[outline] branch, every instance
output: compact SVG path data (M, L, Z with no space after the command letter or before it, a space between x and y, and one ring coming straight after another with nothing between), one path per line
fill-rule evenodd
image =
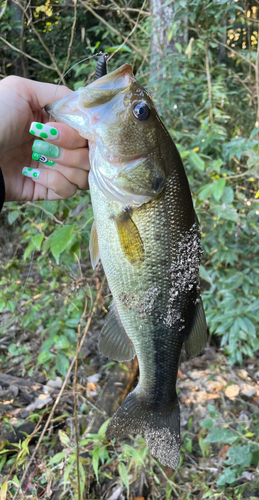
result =
M244 60L244 61L250 65L254 68L254 70L256 69L256 65L250 61L245 57L241 54L236 51L230 47L228 45L218 41L219 40L214 39L218 44L226 48L237 56Z
M126 37L111 25L102 17L97 14L92 8L87 5L87 3L82 0L79 0L82 5L94 16L100 21L114 33L118 36L122 38L124 41L125 42L127 41L127 37ZM132 42L128 41L128 45L137 53L141 55L141 57L146 58L146 57L142 50L138 49Z
M70 376L72 370L76 362L77 356L81 349L83 345L86 336L88 332L94 315L98 306L99 299L100 299L105 281L105 276L102 281L96 297L96 299L92 309L89 314L88 319L86 325L84 329L83 335L79 345L79 348L71 363L62 386L49 415L45 425L42 431L36 446L24 472L23 476L21 480L21 484L23 483L26 476L31 465L34 460L43 438L47 430L56 408L64 391L66 385ZM18 488L12 500L15 500L19 491Z
M20 49L14 46L2 37L0 35L0 40L10 48L15 51L21 54L29 59L46 68L52 71L55 71L55 68L42 62L35 58L29 55Z
M59 76L61 78L62 78L62 74L59 69L55 60L51 52L46 45L43 40L41 36L34 26L32 22L31 24L31 27L34 33L37 37L43 47L49 56L54 66L55 70ZM17 1L15 1L22 11L26 17L27 21L31 20L30 19L29 15L27 13L27 9L24 9L22 5L20 4L19 0Z
M140 15L140 11L137 20L138 21L136 21L129 16L125 11L127 9L123 9L113 0L112 1L112 2L115 6L116 10L122 13L122 14L128 21L133 23L134 25L138 24L139 19ZM147 31L139 24L138 26L141 31L147 36L149 37L149 35Z
M129 33L124 41L114 53L109 57L107 61L109 61L123 46L127 43L130 36L132 35L139 24L140 13L139 12L136 22L134 22L134 25L130 33ZM146 54L143 54L143 60L147 61ZM146 2L146 0L144 0L142 7L143 8Z
M70 56L72 46L73 42L75 29L77 18L77 0L74 0L74 16L73 23L71 29L71 33L70 40L68 48L67 56L63 69L63 74L65 77L65 74L68 63Z

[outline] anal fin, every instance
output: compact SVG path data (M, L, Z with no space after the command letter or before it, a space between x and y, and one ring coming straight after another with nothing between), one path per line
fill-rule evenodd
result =
M188 358L196 357L206 345L207 341L207 327L205 314L201 297L199 297L199 301L195 308L194 319L188 337L184 342L185 346L186 353Z
M123 326L118 313L116 306L114 302L112 302L110 310L106 317L104 325L101 331L99 342L99 349L103 355L112 359L119 361L129 361L135 357L135 349L133 344L129 338Z

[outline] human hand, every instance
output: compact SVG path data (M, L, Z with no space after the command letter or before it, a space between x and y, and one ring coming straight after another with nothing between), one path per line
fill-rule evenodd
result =
M4 177L6 194L5 201L33 201L46 199L51 200L72 197L78 189L88 189L89 153L87 140L79 136L77 132L65 124L53 123L48 123L49 116L43 108L49 103L63 98L71 92L68 88L45 83L37 82L19 77L11 76L0 81L0 110L1 114L0 127L0 166ZM43 125L44 129L38 129L36 133L39 137L43 130L57 130L57 134L47 138L43 134L44 142L28 132L33 121ZM44 163L38 161L42 154ZM33 129L37 130L34 123ZM54 152L55 156L51 156Z

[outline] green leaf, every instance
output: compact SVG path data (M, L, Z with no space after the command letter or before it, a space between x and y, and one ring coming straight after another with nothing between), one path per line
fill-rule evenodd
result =
M63 430L59 430L58 433L61 443L66 447L68 447L70 442L70 438Z
M61 227L54 231L47 241L44 247L46 249L50 248L52 253L55 258L57 263L59 263L60 254L69 249L72 245L75 240L76 236L73 232L74 226L67 225Z
M226 179L222 178L221 179L215 180L214 180L211 191L216 201L219 201L223 193L224 188L226 183Z
M228 459L225 464L232 465L238 465L246 467L246 466L250 466L252 461L252 457L251 446L249 445L246 445L242 446L231 446L228 451L227 453Z
M118 471L124 485L126 486L128 495L129 495L129 481L127 469L124 463L120 462L118 466Z
M205 439L204 441L210 443L220 443L222 442L226 444L230 444L234 443L237 439L239 439L238 435L236 433L229 429L221 429L214 427L212 430Z
M213 184L211 183L207 184L205 184L199 192L198 198L202 201L210 197L212 193L212 188Z
M67 338L63 335L59 336L55 343L55 348L60 349L68 349L72 346L71 345Z
M109 423L110 419L107 419L101 426L98 432L98 437L99 435L100 439L104 437L105 437L106 430Z
M43 208L45 208L46 211L52 214L53 214L57 211L58 207L58 201L56 200L50 201L44 200L42 204Z
M134 458L144 466L144 463L142 458L137 450L131 446L124 443L122 447L125 454L126 459L130 458Z
M205 163L202 159L197 153L192 150L190 153L189 157L189 161L191 165L198 169L198 170L203 171L205 170Z
M213 427L214 423L215 422L211 419L208 419L204 420L199 424L203 427L207 429L211 429Z
M92 464L97 481L98 483L99 481L98 475L99 461L99 448L97 447L93 450L92 457Z
M60 353L59 353L57 357L56 358L56 369L64 376L66 375L69 368L69 362L66 356Z
M17 218L18 218L21 213L18 211L9 211L8 214L8 221L10 225L14 223Z
M56 454L50 459L50 463L52 464L56 464L60 463L63 459L64 458L68 455L67 454L66 452L60 452Z
M223 474L221 474L217 482L218 487L219 486L223 486L227 484L231 484L234 483L237 477L237 471L236 469L232 469L229 467L224 470Z

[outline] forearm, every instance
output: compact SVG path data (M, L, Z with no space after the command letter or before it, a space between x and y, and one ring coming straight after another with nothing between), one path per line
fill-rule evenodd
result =
M0 167L0 210L1 212L2 208L5 198L5 187L4 180L1 169Z

